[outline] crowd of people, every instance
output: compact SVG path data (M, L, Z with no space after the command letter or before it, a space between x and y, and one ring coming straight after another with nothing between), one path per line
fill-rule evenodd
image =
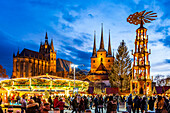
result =
M47 113L51 110L56 111L60 111L60 113L64 113L64 109L66 108L72 111L72 113L76 112L77 113L83 113L88 111L90 112L93 108L95 111L95 113L104 113L105 110L106 112L107 113L116 113L120 111L119 106L121 105L125 106L126 110L130 113L133 112L133 113L141 111L141 113L143 113L149 110L151 111L155 111L157 113L170 113L170 99L166 96L156 96L144 97L146 96L141 97L137 95L133 97L132 97L131 93L129 96L120 96L118 94L114 95L107 95L101 96L103 95L82 96L78 95L66 97L62 96L49 97L48 99L43 99L41 98L43 97L34 95L33 97L31 96L28 101L24 95L20 101L21 105L21 113L24 113L24 111L27 113ZM2 101L1 100L0 98L0 104Z

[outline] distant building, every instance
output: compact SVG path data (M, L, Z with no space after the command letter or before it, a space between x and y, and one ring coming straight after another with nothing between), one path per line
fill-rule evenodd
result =
M170 78L169 77L165 79L166 83L165 86L170 86Z
M6 68L5 70L1 64L0 66L0 78L8 78L8 75L6 75Z
M61 71L65 71L63 70L60 69L66 69L66 70L68 74L71 70L71 63L69 60L69 65L65 66L65 65L60 68L59 64L60 65L65 62L67 61L65 60L61 60L64 62L60 63L60 60L57 60L56 62L56 53L54 49L53 41L52 39L50 44L48 41L48 38L47 33L46 31L45 41L44 45L41 41L40 46L39 52L34 51L24 48L20 54L18 49L17 55L14 54L13 57L13 69L12 78L29 77L37 76L40 75L48 73L52 75L56 75L56 76L60 75Z
M102 23L101 34L101 38L100 47L98 51L96 53L96 34L94 31L94 42L93 51L91 59L91 69L89 73L89 74L86 79L89 79L90 81L103 80L108 80L108 73L110 69L111 71L111 67L113 64L114 58L111 51L111 47L110 34L110 30L109 33L109 38L108 47L108 51L105 50L104 46L103 31L103 25Z
M72 70L71 65L72 63L73 62L62 59L58 58L56 61L56 67L57 75L61 77L67 78L68 76L67 75L71 74Z

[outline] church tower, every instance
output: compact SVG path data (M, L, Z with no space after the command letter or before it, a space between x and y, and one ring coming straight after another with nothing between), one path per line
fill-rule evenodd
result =
M48 72L52 73L56 73L56 52L54 50L53 40L52 39L50 44L49 45L48 38L47 31L45 37L45 42L43 46L41 41L40 48L39 52L45 56L48 60L49 63L48 68Z
M94 32L94 40L93 51L91 59L91 69L90 71L91 75L95 75L96 74L100 76L96 76L95 80L96 79L103 79L104 76L104 79L108 79L108 71L111 70L111 66L113 63L114 58L113 58L111 50L110 32L110 29L109 32L109 38L108 49L108 53L105 49L104 44L103 29L103 23L101 26L101 39L99 49L96 53L96 32Z

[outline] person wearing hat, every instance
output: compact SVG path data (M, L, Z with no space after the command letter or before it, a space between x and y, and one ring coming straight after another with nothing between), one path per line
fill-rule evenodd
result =
M57 95L54 100L53 106L55 110L57 107L57 105L59 101L58 99L58 95Z
M117 107L117 101L114 97L114 100L112 95L111 97L110 95L109 100L107 107L107 113L116 113Z
M39 106L39 104L38 103L34 103L36 102L32 99L31 98L27 106L26 107L26 113L38 113L39 111L38 112Z
M62 97L58 103L57 102L57 107L59 107L60 111L60 113L64 113L64 111L65 103L62 101Z
M27 105L25 98L25 97L24 95L21 101L21 113L25 113L23 112L26 111L26 103Z

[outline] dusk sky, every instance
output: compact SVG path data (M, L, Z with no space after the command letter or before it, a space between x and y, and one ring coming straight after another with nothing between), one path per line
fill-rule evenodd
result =
M157 19L151 23L144 25L148 30L149 40L149 49L151 49L151 54L149 57L151 64L151 76L159 74L170 75L170 6L170 0L0 0L0 43L0 63L7 71L7 73L10 77L12 74L13 62L13 53L17 53L18 47L20 52L25 48L36 51L39 51L40 41L44 42L45 38L45 34L47 30L50 43L53 38L55 50L57 51L57 58L65 59L71 61L76 64L84 64L83 70L84 69L90 70L90 58L92 54L94 34L94 30L96 30L97 38L97 51L99 48L101 33L101 23L103 23L104 31L104 38L105 48L107 51L108 45L109 28L111 33L111 41L112 51L114 48L115 52L116 52L121 40L125 41L128 47L128 51L134 49L135 33L136 29L140 26L130 24L126 21L127 17L131 14L145 10L148 11L152 10L154 12L158 15Z

